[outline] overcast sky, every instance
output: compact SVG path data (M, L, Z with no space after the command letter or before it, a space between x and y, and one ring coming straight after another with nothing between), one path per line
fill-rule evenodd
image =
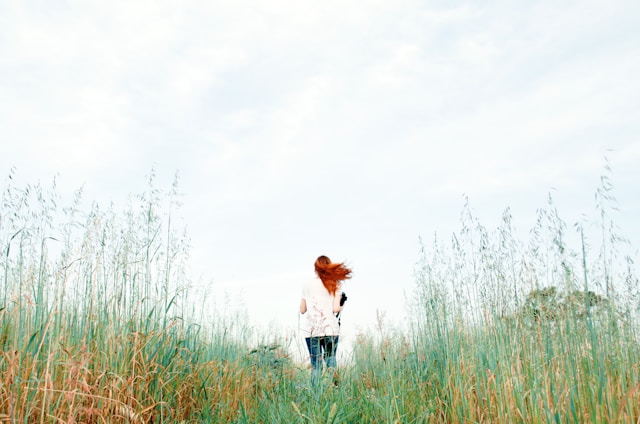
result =
M313 262L320 253L353 266L355 278L346 285L352 307L343 318L353 329L371 322L377 309L395 317L402 310L402 291L413 289L413 267L419 256L419 235L429 242L435 232L447 236L458 228L465 193L480 220L490 228L498 225L504 207L512 207L515 227L525 232L534 225L536 208L544 207L551 191L569 224L594 211L593 195L608 156L620 210L619 224L630 239L640 241L638 184L640 180L640 1L615 1L336 1L44 1L0 0L0 173L12 168L23 182L49 181L57 174L59 190L70 192L84 185L86 199L123 204L128 194L145 191L145 176L155 167L160 188L169 189L175 173L179 172L184 222L192 239L192 265L196 280L239 297L254 321L295 327L302 281L313 277Z

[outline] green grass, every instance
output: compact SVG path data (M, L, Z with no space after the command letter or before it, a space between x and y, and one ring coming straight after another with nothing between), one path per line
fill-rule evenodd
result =
M285 340L256 335L232 318L202 316L188 277L188 237L176 231L174 216L178 204L175 184L167 194L156 190L152 173L147 192L133 198L122 214L95 204L83 211L81 191L64 208L55 187L29 186L16 188L8 178L0 210L0 422L33 423L259 423L520 423L609 422L636 423L640 421L640 350L637 331L638 285L633 258L623 253L626 245L609 216L614 201L607 177L596 193L598 249L590 247L586 220L569 231L551 201L542 209L526 243L516 238L508 209L496 229L491 232L474 218L468 203L463 210L460 229L447 244L436 238L430 247L423 247L415 271L415 291L407 306L410 312L406 331L382 324L377 332L359 334L350 360L340 365L340 383L336 388L328 374L320 389L309 388L309 368L288 356ZM575 249L566 238L578 240Z

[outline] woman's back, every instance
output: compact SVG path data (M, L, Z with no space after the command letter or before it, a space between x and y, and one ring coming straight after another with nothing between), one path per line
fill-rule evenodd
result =
M303 329L306 333L306 337L328 336L339 335L339 326L337 318L333 312L334 304L334 295L331 295L322 283L320 279L314 279L304 283L302 296L306 303L307 307L306 318L306 325Z

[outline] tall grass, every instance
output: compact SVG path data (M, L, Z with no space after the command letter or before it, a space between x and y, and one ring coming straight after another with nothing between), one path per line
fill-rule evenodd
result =
M380 322L376 330L358 335L350 363L340 366L340 383L336 388L329 373L322 389L309 386L309 369L289 358L283 338L252 334L250 326L223 315L204 316L188 273L189 237L179 230L175 214L180 205L176 182L165 194L155 187L155 174L150 172L146 191L132 198L122 213L94 203L84 207L81 189L64 207L55 185L15 187L10 173L0 203L0 383L0 422L129 423L233 422L340 423L471 423L640 422L640 352L637 335L639 287L634 258L625 254L627 244L612 220L615 202L607 173L596 191L596 223L585 217L572 227L563 222L552 198L542 209L526 243L518 237L508 208L496 229L488 230L474 216L468 200L462 210L460 230L445 241L436 237L429 246L423 244L415 271L415 291L408 303L408 329Z
M257 377L236 360L246 353L241 339L232 334L234 323L220 321L205 328L197 321L197 312L188 296L191 283L187 277L188 239L171 227L172 213L177 203L176 184L167 195L169 204L162 205L162 194L156 189L153 172L149 177L147 192L131 198L128 207L122 214L92 203L86 212L81 211L82 193L78 190L70 206L58 208L59 197L54 183L49 189L39 184L22 188L12 185L13 175L9 176L2 198L0 214L2 256L0 262L3 278L0 311L0 417L15 422L168 422L209 412L219 417L234 416L241 402L253 404L249 388Z
M546 208L538 211L538 218L527 244L515 240L508 208L496 230L491 232L473 218L468 202L463 211L461 232L453 236L448 249L436 241L428 254L424 248L416 272L417 287L411 312L415 318L411 334L414 355L408 356L420 372L414 375L414 385L427 380L432 387L430 398L437 399L434 420L446 422L637 422L640 418L640 381L638 377L639 354L637 333L638 285L631 257L620 258L626 240L618 234L608 213L615 208L609 180L605 174L596 193L601 245L594 257L585 238L585 222L574 225L580 243L574 251L567 242L567 225L560 217L551 197Z

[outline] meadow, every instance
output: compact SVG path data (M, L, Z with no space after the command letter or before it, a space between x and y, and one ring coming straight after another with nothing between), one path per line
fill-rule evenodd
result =
M570 226L561 217L552 200L538 211L538 220L526 241L516 236L508 208L496 229L488 229L474 217L468 202L461 212L461 230L443 240L436 237L416 253L415 292L407 303L408 321L403 329L381 322L375 331L358 335L350 361L340 365L340 383L335 387L329 374L319 389L309 388L309 369L289 356L283 340L262 338L231 317L205 318L188 274L189 238L174 222L179 206L176 184L165 193L156 188L152 172L145 192L131 197L123 211L93 203L85 207L81 189L66 201L54 185L15 186L11 174L4 183L0 207L0 385L0 422L21 423L620 423L640 423L640 351L638 335L639 284L632 249L614 224L615 200L608 176L596 190L594 222L586 218Z

